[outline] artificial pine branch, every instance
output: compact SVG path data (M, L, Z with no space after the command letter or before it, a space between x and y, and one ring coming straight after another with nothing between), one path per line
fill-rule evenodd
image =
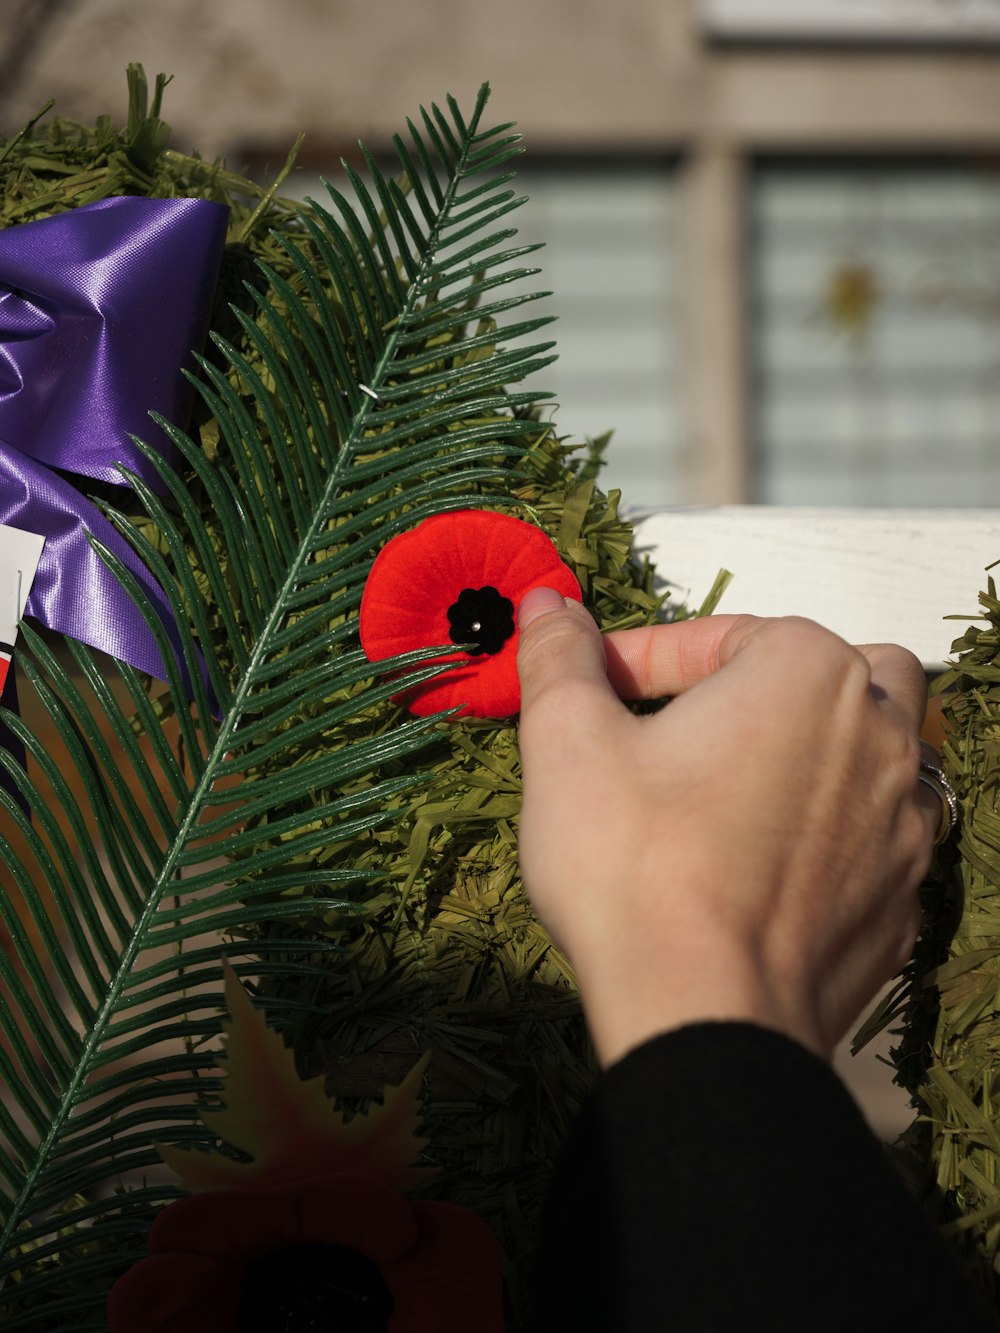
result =
M15 831L4 845L3 912L16 960L0 953L0 984L8 995L0 1061L13 1096L0 1111L7 1152L0 1175L8 1238L0 1297L5 1329L99 1328L109 1280L142 1252L152 1210L175 1193L155 1172L154 1137L187 1147L212 1143L197 1111L219 1088L211 1039L220 1026L222 952L239 959L308 1072L323 1072L360 1106L394 1076L379 1067L419 1048L433 1051L426 1119L441 1159L434 1191L478 1208L508 1250L514 1320L538 1205L556 1147L590 1077L591 1063L571 974L528 908L515 867L519 776L514 727L501 723L432 723L402 717L357 650L356 611L366 566L386 538L429 513L475 504L514 505L556 538L604 626L648 622L661 607L650 569L631 560L629 527L538 413L543 394L520 383L552 357L548 342L522 343L542 326L502 296L525 252L507 226L509 163L520 147L509 126L482 130L485 90L467 123L455 105L430 110L397 141L400 177L350 178L365 224L341 194L305 214L224 169L169 150L159 116L162 79L147 110L145 80L133 69L128 130L53 122L0 147L0 221L9 226L119 193L215 197L233 208L211 350L201 363L199 408L189 437L165 422L182 456L162 498L138 482L107 508L171 595L194 679L201 649L209 683L191 702L176 671L166 690L77 646L24 632L23 670L45 731L11 720L30 751L27 775L0 756L34 811L31 824L7 801ZM419 654L397 664L426 675Z

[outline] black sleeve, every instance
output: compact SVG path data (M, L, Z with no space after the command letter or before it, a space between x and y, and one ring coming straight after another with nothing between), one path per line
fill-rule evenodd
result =
M735 1333L884 1333L896 1329L997 1333L1000 1322L925 1221L843 1085L826 1063L779 1034L746 1024L713 1022L665 1034L631 1053L602 1076L571 1135L555 1173L546 1207L535 1272L532 1333L661 1333Z

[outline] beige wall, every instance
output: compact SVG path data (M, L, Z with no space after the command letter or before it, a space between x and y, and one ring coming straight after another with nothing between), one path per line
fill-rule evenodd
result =
M1000 130L1000 52L903 53L746 50L707 47L700 39L692 0L508 0L501 6L468 0L191 0L65 0L52 17L9 86L0 90L0 123L10 130L54 95L65 114L89 120L101 112L122 113L124 65L131 59L175 75L167 107L181 138L209 153L264 143L284 146L301 130L336 143L361 135L378 142L419 104L451 92L467 105L485 79L494 86L493 114L518 121L537 147L682 146L708 138L773 145L889 141L900 144L995 142Z
M696 474L689 493L704 502L738 502L748 495L742 316L742 195L747 155L757 150L1000 151L1000 48L881 51L714 47L700 39L693 0L510 0L500 5L450 0L66 0L0 96L0 128L12 130L52 95L65 115L90 122L100 113L124 114L124 65L131 59L175 75L165 106L179 148L195 145L206 155L225 152L238 167L242 151L263 149L277 167L298 131L306 131L314 158L324 159L360 135L377 148L421 104L453 92L466 109L484 79L493 85L489 122L516 120L530 150L667 149L682 153L680 181L687 224L682 258L687 294L681 313L686 369L685 429Z
M179 131L210 152L263 141L286 143L300 130L337 140L361 134L374 141L384 137L421 103L453 93L466 105L484 80L493 83L497 116L521 121L538 139L556 143L619 142L622 138L652 141L686 123L692 107L691 35L686 0L669 3L630 0L508 0L501 6L468 0L186 0L71 0L60 9L11 89L1 93L3 122L13 125L54 94L67 115L86 118L121 107L122 71L127 60L141 60L150 73L161 69L176 74L168 108Z

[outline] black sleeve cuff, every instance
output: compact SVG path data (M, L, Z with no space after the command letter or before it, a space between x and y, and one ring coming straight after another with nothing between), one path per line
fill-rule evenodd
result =
M911 1200L844 1086L825 1062L778 1033L747 1024L711 1022L664 1034L630 1053L602 1076L576 1124L555 1172L542 1229L535 1280L532 1330L606 1330L610 1333L727 1333L740 1328L768 1333L884 1333L893 1327L974 1333L1000 1326Z

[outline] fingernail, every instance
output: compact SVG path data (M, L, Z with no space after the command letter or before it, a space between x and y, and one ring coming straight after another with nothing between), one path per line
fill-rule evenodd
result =
M566 604L564 597L552 588L541 586L530 589L521 600L517 614L518 627L522 629L536 619L553 611L564 609Z

